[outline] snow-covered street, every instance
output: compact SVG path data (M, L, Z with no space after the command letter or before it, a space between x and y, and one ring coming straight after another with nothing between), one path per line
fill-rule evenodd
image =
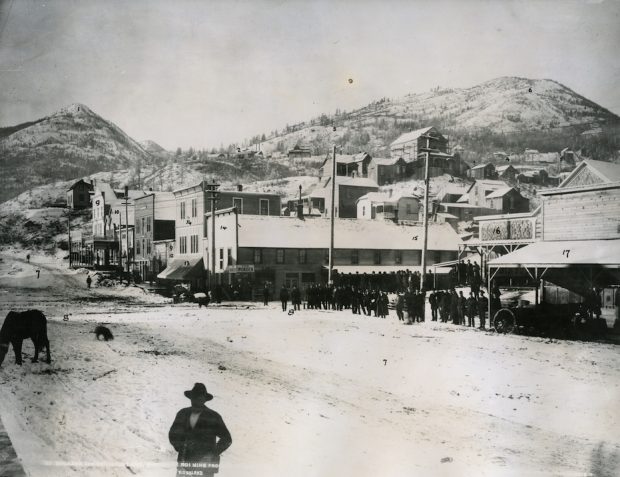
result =
M61 269L61 262L37 255L28 265L18 254L3 254L0 269L3 318L10 309L40 308L47 316L53 364L24 362L22 367L15 366L12 349L0 369L0 411L6 428L27 475L120 475L174 476L176 455L166 437L177 410L189 404L182 392L202 381L216 398L208 404L222 415L233 437L233 446L222 456L221 476L238 476L585 475L617 475L620 470L620 440L617 404L620 393L620 357L617 346L496 334L439 323L402 326L393 313L385 320L342 312L305 310L289 315L279 310L279 303L268 307L247 302L206 308L167 304L132 287L86 290L85 275ZM92 331L98 323L106 323L116 338L109 342L97 341ZM32 342L24 342L24 353L32 355Z

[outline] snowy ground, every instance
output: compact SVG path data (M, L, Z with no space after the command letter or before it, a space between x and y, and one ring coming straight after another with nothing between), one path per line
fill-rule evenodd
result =
M278 310L279 305L264 307L249 303L205 309L187 305L171 305L134 287L85 289L85 274L64 270L60 258L33 256L30 265L16 252L0 254L1 313L36 306L48 315L53 365L25 363L21 368L13 364L12 349L0 370L0 410L2 419L27 473L33 476L116 475L174 476L175 454L166 437L176 411L189 404L182 392L203 381L215 396L210 406L223 416L233 436L233 446L223 455L220 476L240 476L583 475L618 475L620 471L620 440L617 404L620 393L620 354L614 345L548 340L513 335L501 336L446 324L401 325L392 314L387 320L354 316L347 312L303 310L290 316ZM111 342L98 342L91 332L97 323L107 323L116 338ZM26 343L24 352L31 355L32 344Z

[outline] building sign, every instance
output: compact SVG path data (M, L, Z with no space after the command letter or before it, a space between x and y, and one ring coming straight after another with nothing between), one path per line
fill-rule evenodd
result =
M230 273L253 273L255 270L254 265L231 265L227 267L227 271Z

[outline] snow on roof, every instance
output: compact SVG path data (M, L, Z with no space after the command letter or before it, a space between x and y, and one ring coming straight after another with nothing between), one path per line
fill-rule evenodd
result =
M394 165L398 160L398 158L372 158L373 163L374 162L378 165Z
M390 144L393 146L403 143L411 142L430 131L433 127L424 128L405 133L400 136L394 141Z
M365 178L354 177L342 176L337 176L336 181L337 185L342 185L362 187L370 187L379 188L378 184L371 179ZM323 187L328 187L331 183L331 178L328 178Z
M239 247L328 249L330 241L330 218L308 218L301 220L297 218L273 216L239 215ZM335 247L341 249L380 249L417 250L422 249L423 227L399 225L389 222L370 220L344 219L335 219ZM430 224L428 231L428 250L457 250L459 242L458 234L448 224Z
M545 266L562 268L574 265L601 265L616 268L620 268L620 240L594 240L572 241L543 241L534 243L513 252L490 261L489 265L494 266L521 267L531 265ZM566 249L570 249L569 258L557 251Z
M616 182L620 181L620 165L618 164L607 162L589 159L582 161L592 168L597 172L604 178L609 182Z
M468 203L469 201L469 195L468 193L464 193L457 201L457 203Z
M501 198L513 189L512 187L508 187L506 188L502 188L494 191L490 194L485 197L488 199L497 198Z
M365 199L373 203L390 203L397 202L403 198L409 198L419 200L419 197L408 194L403 191L399 191L395 193L390 196L389 192L370 192L360 197L357 201Z
M483 163L485 164L480 164L475 166L471 168L472 170L485 168L485 167L489 166L493 166L493 164L489 163Z
M505 172L507 169L512 168L514 169L515 168L511 165L501 165L503 166L498 166L497 165L496 170L498 173Z

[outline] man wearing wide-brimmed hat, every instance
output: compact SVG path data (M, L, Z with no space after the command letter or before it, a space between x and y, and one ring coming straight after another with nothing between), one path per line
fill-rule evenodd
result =
M219 414L205 406L205 402L210 401L213 397L202 383L196 383L192 389L183 393L191 400L191 407L181 409L177 414L169 432L169 441L178 453L178 466L177 475L212 476L219 470L219 457L232 443L231 436L223 420Z

